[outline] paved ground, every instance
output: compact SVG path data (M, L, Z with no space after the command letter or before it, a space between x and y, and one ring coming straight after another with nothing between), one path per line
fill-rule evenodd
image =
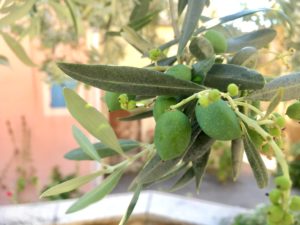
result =
M234 183L230 181L224 184L220 184L214 176L206 174L202 182L200 191L199 195L196 194L195 189L195 185L193 181L188 185L185 188L173 193L183 195L190 196L201 199L237 206L248 208L254 208L258 204L268 202L268 197L267 199L266 193L272 189L272 180L268 188L263 189L259 189L256 184L256 182L252 174L251 169L248 165L244 164L242 173L238 181ZM114 193L126 192L127 188L134 177L134 175L128 175L123 177L121 184L114 191ZM149 189L155 190L166 191L169 186L170 188L176 180L176 178L165 183L153 186Z

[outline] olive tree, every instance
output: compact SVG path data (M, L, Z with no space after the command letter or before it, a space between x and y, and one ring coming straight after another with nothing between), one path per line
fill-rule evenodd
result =
M126 170L133 162L142 157L146 158L146 163L131 184L129 188L134 194L127 211L119 224L125 224L132 212L142 189L179 175L177 182L170 188L174 190L182 187L191 180L195 180L195 189L199 188L211 151L212 144L218 140L231 142L233 180L238 179L242 162L242 155L246 154L259 188L264 188L268 183L268 174L260 153L275 157L283 173L275 179L276 188L269 193L270 205L268 209L268 224L294 224L294 213L300 210L300 197L291 195L291 184L288 168L282 146L282 130L285 126L285 115L296 120L300 119L300 107L299 98L300 74L296 72L272 79L266 77L255 70L259 50L269 44L277 34L274 29L264 28L239 36L226 38L219 28L227 22L259 12L268 12L283 16L282 12L276 9L268 9L246 10L220 18L201 17L202 11L210 5L208 0L179 0L176 11L172 0L170 0L170 11L175 38L160 46L150 43L131 26L124 26L117 34L122 36L145 56L149 58L150 64L143 68L122 66L58 63L58 67L67 75L86 84L107 91L105 98L108 107L111 111L120 109L130 111L132 115L121 119L126 121L137 120L154 116L156 124L153 143L142 143L131 140L118 140L112 128L104 116L71 89L65 89L64 94L68 109L73 117L92 135L101 142L92 144L79 128L73 126L73 134L80 147L66 154L66 158L73 160L93 160L101 163L102 168L90 174L69 180L45 191L42 196L54 195L70 191L102 175L108 175L101 184L82 196L68 209L67 213L76 212L102 199L113 190ZM135 6L133 15L147 15L150 0L141 1ZM273 111L281 101L295 100L283 116ZM124 159L119 163L112 165L105 164L101 159L118 154ZM168 49L177 44L177 54L173 56L168 54ZM146 23L149 19L145 17L139 19L135 26ZM260 108L261 101L270 103L266 111ZM141 150L137 153L129 156L128 152L137 148ZM183 18L183 24L178 22Z

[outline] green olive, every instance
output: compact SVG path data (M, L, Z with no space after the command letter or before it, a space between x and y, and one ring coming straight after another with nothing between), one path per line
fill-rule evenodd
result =
M190 81L192 77L191 68L190 68L187 66L182 64L178 64L176 65L171 67L165 71L165 74L175 77L175 78L185 80Z
M196 117L199 125L204 132L209 136L217 140L232 140L241 137L242 133L238 118L232 109L228 105L224 100L218 100L218 101L211 103L206 107L200 104L197 104L196 109Z
M160 116L156 124L154 136L154 142L157 152L162 160L169 160L178 157L182 155L186 149L190 141L192 129L191 128L191 124L187 116L179 110L171 111L166 112Z
M204 35L204 37L210 41L213 47L215 52L218 53L222 53L226 52L226 51L228 47L227 41L224 35L221 33L215 30L208 30Z
M104 99L107 106L109 110L109 111L113 111L120 110L121 109L119 101L119 97L120 93L110 92L107 91L105 94Z
M300 120L300 102L297 102L293 104L288 107L287 110L286 114L292 119L295 120Z
M283 176L280 176L275 178L275 183L278 189L281 190L285 191L286 190L290 189L292 185L292 183L287 177Z
M160 116L168 110L171 105L175 105L177 103L175 98L170 98L162 96L160 96L156 99L153 110L153 115L156 121L157 121Z

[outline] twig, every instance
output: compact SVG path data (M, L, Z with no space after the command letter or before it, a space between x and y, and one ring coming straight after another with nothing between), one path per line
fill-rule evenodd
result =
M174 33L174 37L177 38L179 37L180 33L178 26L176 15L175 6L173 0L169 0L170 13L171 21Z

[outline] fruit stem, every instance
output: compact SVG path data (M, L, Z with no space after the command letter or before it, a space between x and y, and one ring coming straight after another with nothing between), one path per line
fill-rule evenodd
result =
M178 103L174 105L171 105L170 108L171 110L179 108L184 105L196 98L197 98L198 94L201 93L201 92L197 93L196 93L192 95L185 99L184 99Z
M236 111L237 115L250 127L252 128L264 138L272 148L275 154L276 159L282 170L284 176L290 180L288 165L285 159L284 155L282 151L273 139L265 130L261 128L257 122L249 118L245 115L241 113L238 111ZM282 205L283 204L283 209L288 209L288 201L290 194L290 190L288 190L284 192Z
M272 120L260 120L262 121L258 121L256 122L260 125L270 125L274 124L274 121Z
M264 116L263 112L254 106L250 104L244 102L236 101L236 100L234 101L236 105L240 105L241 106L246 107L251 110L253 111L262 117Z

